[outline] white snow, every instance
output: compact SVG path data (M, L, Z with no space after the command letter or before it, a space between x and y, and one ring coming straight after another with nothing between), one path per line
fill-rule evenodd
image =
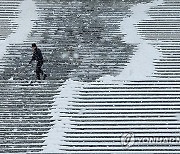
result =
M11 81L13 80L13 77L12 77L8 80Z
M119 24L121 24L121 28L120 28L123 34L126 34L123 40L125 42L131 44L136 44L138 45L137 50L131 59L129 64L124 69L120 74L114 77L107 75L103 77L102 76L99 80L105 83L111 83L116 80L140 80L153 79L152 76L154 72L155 67L154 69L153 63L154 59L158 59L161 55L156 48L152 45L154 42L149 40L145 40L141 38L141 37L138 33L136 26L137 23L143 20L149 20L152 18L151 17L147 15L147 11L151 8L150 7L156 6L163 3L163 0L155 0L154 2L146 4L142 3L135 5L131 8L132 14L130 17L124 18L124 20Z
M143 3L132 7L133 14L129 17L124 19L124 20L121 24L121 31L126 34L127 34L124 40L127 43L134 44L138 44L138 49L129 64L120 75L114 77L107 75L97 80L103 83L112 83L117 80L121 79L123 80L134 79L132 80L141 79L146 79L152 75L154 70L153 61L155 58L159 58L160 55L156 49L151 43L150 41L145 41L139 36L135 27L135 24L144 19L151 19L146 13L150 7L155 6L162 3L162 0L156 1L156 0L152 3L144 4ZM77 87L82 88L84 86L88 86L88 84L75 81L70 79L63 84L65 85L58 89L62 92L57 96L56 96L54 105L55 107L51 112L54 120L55 120L54 126L52 128L49 132L45 142L45 146L43 152L47 153L50 152L64 152L59 150L61 145L63 144L63 136L64 132L70 130L70 118L62 118L62 111L65 111L67 106L71 105L71 101L73 100L73 95L78 94ZM79 111L79 115L83 113L85 109L84 109ZM67 55L62 55L65 57Z
M64 85L59 88L58 91L60 91L59 95L55 96L54 101L54 105L53 103L54 109L52 109L51 113L53 117L52 119L55 120L54 125L49 132L45 142L45 146L42 152L44 153L63 152L59 150L59 149L63 142L63 138L64 132L69 130L70 128L70 118L64 117L63 116L63 115L67 115L62 113L64 111L66 111L66 107L71 104L71 101L73 101L73 96L78 93L77 88L82 87L82 83L68 79L64 84Z
M132 58L130 62L120 75L113 77L109 75L102 77L98 80L104 83L112 83L116 80L133 80L150 79L153 74L154 70L153 61L161 56L157 49L152 45L153 42L147 40L143 40L140 35L139 35L135 26L138 22L146 19L151 19L146 13L150 7L155 6L163 3L163 0L156 0L152 3L145 4L143 3L134 6L131 8L133 13L130 17L125 18L121 23L121 31L126 35L124 39L125 42L131 44L138 44L137 50ZM69 79L57 90L60 91L59 95L54 97L54 105L53 103L54 108L51 110L52 120L54 120L54 124L47 135L45 139L44 148L42 152L45 153L51 153L64 152L60 151L60 147L64 142L64 138L63 136L65 131L70 131L71 127L70 120L63 111L67 112L66 108L72 104L70 103L74 100L74 96L78 94L78 90L84 87L84 86L88 86L88 83L84 83L76 81ZM20 13L18 18L13 21L19 25L15 32L8 37L4 40L0 42L1 49L0 54L0 58L2 58L6 51L6 49L9 44L22 43L25 41L30 33L33 26L33 20L37 20L38 17L36 11L36 6L33 0L24 0L20 6L21 13ZM85 108L79 111L79 114L83 114L85 112ZM64 57L68 56L65 54L61 56ZM178 113L177 118L179 119L180 115ZM78 58L78 55L74 55L74 56ZM9 79L13 81L13 78Z
M136 24L141 21L145 19L152 19L146 14L150 7L155 6L163 3L163 0L156 0L152 3L143 4L143 3L136 5L131 8L132 12L133 12L131 16L124 19L121 23L121 31L125 34L124 41L130 44L138 44L138 48L127 67L117 76L114 77L110 75L107 75L97 80L103 83L117 83L118 80L136 80L153 79L151 76L153 75L154 69L153 63L154 59L158 59L161 55L153 44L153 42L149 40L143 40L137 31ZM54 124L47 135L45 139L44 146L42 153L57 153L64 152L60 150L60 146L65 143L63 137L66 131L71 131L71 126L70 117L66 117L68 115L62 112L67 112L68 106L71 106L73 99L74 101L74 96L78 95L78 91L82 88L93 83L84 83L76 81L69 79L58 89L59 94L54 97L54 101L52 111L51 109L52 120L54 120L53 124ZM30 33L33 26L33 20L37 20L38 17L36 11L36 6L33 0L24 0L19 8L21 11L18 18L13 21L19 25L15 32L8 37L4 40L0 41L1 50L0 53L0 59L2 58L6 51L8 44L22 43L25 41ZM84 108L79 111L79 114L82 114L87 110ZM180 114L178 113L175 115L178 120L180 120ZM62 58L68 57L66 53L62 54ZM79 56L78 54L73 57L78 58ZM123 82L118 83L123 85ZM13 78L9 79L13 81Z
M151 18L147 15L147 11L148 11L150 7L156 6L163 3L163 0L156 0L152 3L149 3L145 4L141 3L134 6L131 9L133 13L130 17L125 18L121 23L121 29L122 33L126 34L125 38L124 39L125 42L131 44L138 44L138 48L127 67L125 68L119 76L119 79L126 80L140 80L144 79L149 78L153 75L154 69L153 63L154 59L158 59L161 55L156 48L152 45L153 41L143 40L137 31L136 24L140 21L147 19L145 20L150 20Z
M7 46L10 44L17 44L22 43L27 39L28 35L31 31L34 22L31 20L37 20L38 16L36 10L36 6L34 1L30 0L24 0L19 7L20 12L19 17L14 20L13 23L17 23L18 25L18 26L15 32L11 33L5 40L1 40L0 43L1 48L0 51L0 58L1 60L6 52Z

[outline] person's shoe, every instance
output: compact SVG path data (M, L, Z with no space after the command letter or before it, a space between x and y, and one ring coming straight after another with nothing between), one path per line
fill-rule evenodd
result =
M44 73L43 80L45 80L47 76L46 73L45 75Z

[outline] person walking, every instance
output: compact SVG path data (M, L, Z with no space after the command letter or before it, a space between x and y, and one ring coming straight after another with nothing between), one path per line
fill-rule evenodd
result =
M44 73L41 67L42 67L43 63L44 59L43 61L43 56L41 51L34 42L32 45L33 54L31 59L29 63L30 65L32 62L33 61L37 61L36 68L36 78L37 80L41 80L40 75L40 73L43 77L43 80L45 80L47 76L45 73L44 75Z

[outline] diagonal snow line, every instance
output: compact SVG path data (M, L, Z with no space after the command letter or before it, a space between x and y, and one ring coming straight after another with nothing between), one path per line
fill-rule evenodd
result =
M43 152L64 152L59 150L61 145L65 144L64 136L66 132L70 131L71 127L70 118L69 111L67 110L70 105L71 107L71 102L74 100L73 96L78 93L77 87L82 88L87 86L90 84L83 83L76 81L75 81L70 80L66 81L64 86L59 88L60 92L60 94L55 97L54 107L51 112L52 116L52 118L54 121L54 125L49 132L46 139L45 144L46 145L43 150ZM148 67L152 67L153 63L154 55L155 52L155 57L159 56L156 50L153 46L151 46L149 42L144 40L139 37L137 30L133 32L137 32L131 34L131 31L127 33L128 35L126 36L135 37L135 42L128 40L125 41L128 43L138 43L139 45L139 49L134 57L136 57L131 65L134 72L133 73L130 77L126 76L119 76L113 77L109 75L108 75L97 80L97 81L101 81L103 83L116 83L123 86L124 83L119 81L115 81L116 79L119 80L119 78L126 79L124 80L131 79L143 79L147 77L148 75L152 75L153 71L153 69L147 72L144 72L140 77L138 71L142 71L140 70L136 70L137 68L135 67L143 66L145 65L141 63L148 61L148 63L144 66ZM160 1L155 1L153 2L155 3L144 4L140 4L133 7L132 9L135 9L134 14L128 19L129 18L124 19L124 24L128 24L134 27L134 24L138 23L139 21L150 17L147 16L145 12L147 10L152 6L157 5L157 3L156 2L160 3ZM137 15L138 17L138 12L139 10L143 10L139 12L143 14L143 15L138 18L137 21L131 21L131 19L136 17ZM81 116L85 110L86 109L81 109L83 110L77 111ZM138 63L139 58L145 59L145 60ZM143 51L147 48L149 49L145 52ZM145 53L146 54L145 57L143 57ZM145 70L147 69L146 67ZM60 112L65 112L63 113Z
M153 71L154 73L154 68L153 63L154 59L158 59L160 57L160 53L158 53L158 51L155 47L151 45L152 41L144 40L141 37L138 33L136 26L135 26L138 22L147 19L145 20L152 18L145 13L148 11L150 7L156 6L163 3L163 0L156 0L151 3L146 3L148 4L141 3L134 6L131 9L133 13L130 17L124 18L124 19L121 23L121 32L127 35L124 37L124 41L127 43L133 44L137 44L137 50L135 54L132 58L130 62L127 66L122 72L119 76L119 79L130 80L140 80L149 78L152 79Z
M1 60L6 52L7 46L10 44L19 44L24 42L22 41L25 41L30 33L33 26L34 22L33 20L37 20L38 16L36 10L36 6L34 1L30 0L25 0L20 4L19 8L20 12L18 19L17 17L13 22L18 24L18 26L16 30L4 40L1 40L0 43L1 48L0 53L0 58Z
M71 129L70 122L70 118L68 114L61 113L64 111L68 112L67 108L71 105L71 103L73 100L74 94L78 94L78 89L81 89L84 85L84 83L83 83L69 79L62 85L64 86L59 87L58 91L60 91L59 95L55 96L54 100L53 109L51 110L52 120L54 120L54 125L50 130L45 139L45 145L46 145L43 149L43 153L46 153L51 152L49 153L56 152L54 153L60 152L64 152L60 150L59 151L61 144L62 146L64 142L65 144L64 137L64 132L65 132Z

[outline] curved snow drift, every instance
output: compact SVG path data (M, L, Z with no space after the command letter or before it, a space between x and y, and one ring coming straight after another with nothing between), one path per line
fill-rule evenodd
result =
M1 48L0 53L0 58L1 60L6 52L7 46L10 44L19 44L26 40L28 36L31 31L34 22L31 20L37 20L38 16L36 12L36 7L35 2L34 2L31 0L24 0L19 7L20 13L18 18L13 21L13 22L18 24L18 26L15 32L13 33L4 40L1 40L0 43Z

